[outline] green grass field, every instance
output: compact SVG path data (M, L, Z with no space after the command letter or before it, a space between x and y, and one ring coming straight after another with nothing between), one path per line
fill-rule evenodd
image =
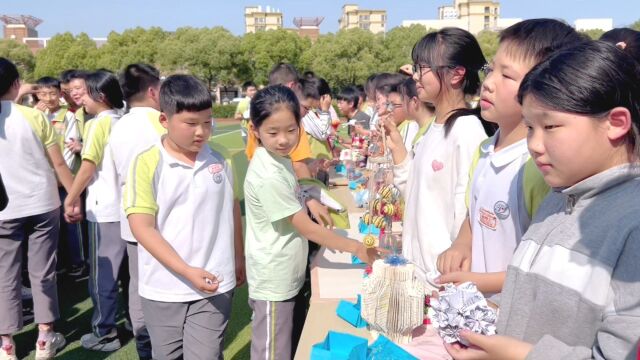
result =
M58 277L60 307L61 317L55 324L56 331L60 332L66 337L67 345L56 358L69 360L94 359L138 359L131 333L124 329L124 319L122 312L119 317L119 326L118 330L123 347L118 351L111 353L88 351L82 348L80 344L80 337L90 331L90 323L92 311L92 305L88 293L87 281L75 282L63 275ZM247 288L245 284L235 292L231 318L225 336L225 348L224 353L225 359L250 359L250 322L251 312L247 300ZM227 125L220 124L214 134L213 141L234 154L244 148L237 124ZM19 358L33 359L35 355L35 342L37 338L37 330L34 324L30 324L14 337L17 347L17 354Z

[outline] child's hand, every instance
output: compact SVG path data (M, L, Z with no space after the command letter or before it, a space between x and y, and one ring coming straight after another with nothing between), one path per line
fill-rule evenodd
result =
M240 254L241 255L236 255L235 264L236 286L237 287L235 288L243 286L246 281L246 277L245 258L244 256Z
M64 204L64 217L66 222L71 223L79 223L82 219L81 201L80 198L73 200L66 197Z
M41 101L39 101L35 106L36 109L41 111L44 112L47 110L47 107L45 103Z
M363 245L365 244L360 243L354 255L360 259L363 262L367 263L368 265L372 265L375 260L380 259L381 255L389 253L389 251L385 249L377 247L372 248L368 248Z
M471 250L468 246L458 245L454 242L452 246L438 256L436 265L438 270L441 274L446 274L459 271L468 272L471 268Z
M472 282L477 283L478 279L474 275L474 273L470 272L456 271L458 272L452 272L442 275L441 275L434 280L437 285L443 285L448 283L452 283L456 285L466 282Z
M202 292L209 293L214 293L218 290L219 284L223 279L221 277L219 278L203 269L194 267L190 267L184 272L183 276L197 289Z
M386 144L389 150L393 152L396 148L403 147L404 149L404 143L401 135L397 128L396 124L391 116L386 116L381 118L379 122L378 127L382 133L382 128L384 128L386 137Z
M324 206L316 199L311 198L307 200L306 204L311 214L318 222L322 226L326 227L333 228L333 221L329 214L328 207Z
M75 153L80 153L82 149L82 143L76 139L71 138L70 140L65 143L65 147Z
M451 344L444 344L447 351L454 359L459 360L505 359L525 359L532 348L531 344L506 336L496 335L488 336L474 333L468 330L461 330L460 336L471 344L468 348L457 343Z
M326 112L329 111L331 105L332 99L330 94L325 94L320 97L320 108L321 110Z

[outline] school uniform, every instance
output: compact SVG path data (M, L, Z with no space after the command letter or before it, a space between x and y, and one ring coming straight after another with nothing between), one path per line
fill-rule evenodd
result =
M65 162L73 174L76 174L81 164L81 159L79 155L72 150L66 147L66 143L73 140L80 140L81 136L78 121L72 112L65 107L61 107L58 111L52 113L48 111L45 113L55 132L58 138L58 143ZM60 231L60 250L63 251L62 258L64 262L65 258L72 269L84 267L85 259L84 250L85 252L84 242L81 225L80 223L69 223L64 220L63 215L61 210ZM67 193L63 186L59 185L58 190L61 203L64 203Z
M246 230L245 253L250 305L254 313L252 325L251 359L290 359L295 298L304 284L308 250L308 241L298 233L288 218L303 209L298 182L295 177L290 158L269 153L264 147L258 147L248 169L245 181Z
M28 240L28 268L31 282L36 324L54 322L59 316L56 280L56 252L58 241L60 206L55 173L48 161L47 149L57 145L57 138L53 129L42 112L7 101L1 101L0 124L0 173L10 199L5 209L0 212L0 284L0 308L4 312L0 319L0 334L9 334L17 332L23 325L22 315L21 284L22 241Z
M215 294L201 293L190 282L167 269L142 246L138 246L139 293L141 297L144 318L150 335L155 359L171 359L183 357L187 359L222 359L223 336L230 315L232 294L235 287L234 226L233 211L234 203L232 170L223 157L208 146L203 146L193 166L177 160L165 150L163 144L159 141L132 160L126 183L123 199L126 214L147 214L155 217L158 231L186 263L223 277Z
M130 163L138 154L157 142L162 134L166 133L166 129L159 122L160 111L149 107L133 107L113 127L109 141L111 153L116 172L118 186L123 194ZM130 229L123 206L119 206L120 224L120 236L125 241L130 279L128 291L129 312L138 353L141 358L151 357L151 346L148 332L145 326L141 302L138 290L138 244Z
M483 142L479 147L477 159L471 171L471 179L469 199L469 219L473 234L471 272L500 272L505 271L522 236L529 226L534 210L546 195L549 189L539 172L525 171L525 165L530 158L526 138L495 152L495 145L499 138L500 130L495 135Z
M117 176L108 142L111 130L120 117L116 110L107 110L98 114L89 124L85 130L87 134L82 151L82 159L93 162L96 166L96 170L87 188L86 195L86 215L89 225L89 259L90 269L89 290L94 306L92 318L92 330L96 336L101 337L111 333L116 326L116 319L118 304L118 272L125 253L126 247L120 236L120 190L116 180Z

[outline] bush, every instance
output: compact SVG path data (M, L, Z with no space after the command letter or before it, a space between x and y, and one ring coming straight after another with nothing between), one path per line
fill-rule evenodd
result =
M212 110L214 119L215 118L234 118L235 112L237 106L234 104L229 104L227 105L213 105Z

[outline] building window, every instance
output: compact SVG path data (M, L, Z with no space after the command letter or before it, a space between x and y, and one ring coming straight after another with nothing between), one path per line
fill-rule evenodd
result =
M386 20L386 15L381 15L381 20L384 24L385 23L387 19Z
M489 14L490 12L490 7L485 7L484 10L485 14Z
M263 17L257 17L255 18L254 19L254 23L257 24L265 24L266 19Z
M490 16L484 16L484 28L485 30L490 28Z
M359 17L359 21L362 22L366 22L370 21L370 16L368 15L360 15Z
M369 31L370 29L370 23L360 23L359 26L361 29Z
M255 27L256 32L261 31L266 31L266 26L264 25L259 25Z

